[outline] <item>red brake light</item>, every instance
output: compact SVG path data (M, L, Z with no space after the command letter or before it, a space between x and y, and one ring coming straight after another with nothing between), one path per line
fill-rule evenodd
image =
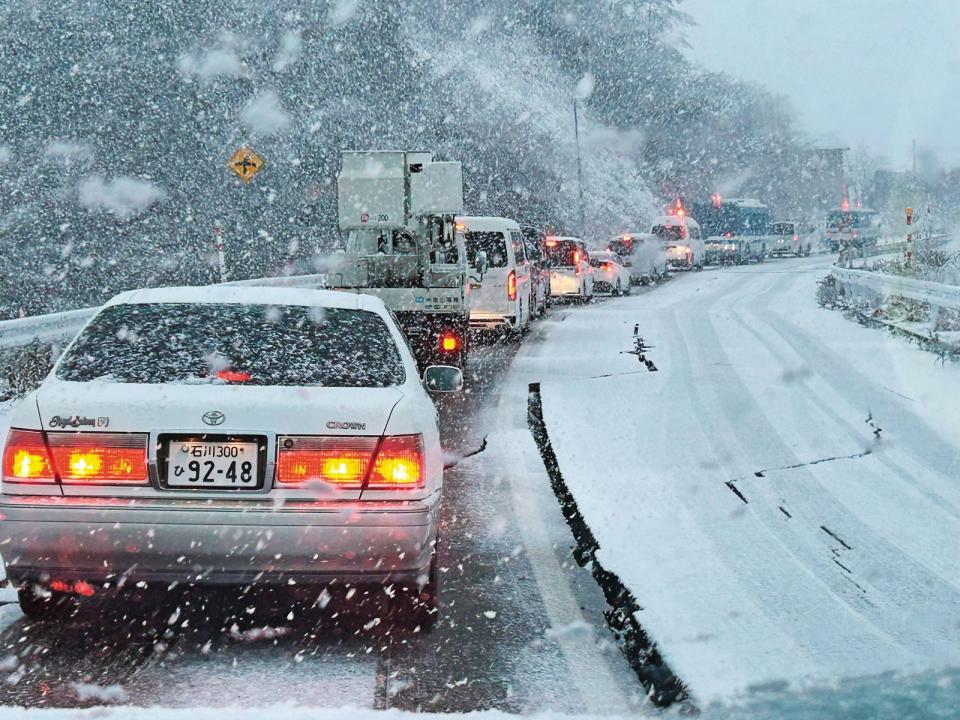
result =
M359 489L368 473L378 441L378 437L351 437L319 436L315 437L287 437L278 439L277 481L282 484L305 484L313 482L325 483L337 487Z
M367 487L373 489L421 488L425 486L425 478L422 435L385 436L382 443Z
M10 429L4 450L2 473L4 482L33 483L55 483L55 474L42 431Z
M248 373L244 371L228 370L221 370L216 373L216 378L231 383L241 383L250 381L252 376Z
M372 489L421 488L425 486L422 438L419 434L402 436L372 437L343 437L329 436L307 437L286 437L279 440L277 479L281 485L303 485L313 481L347 489L361 489L367 480L366 487Z
M516 300L517 296L517 279L515 271L511 270L508 276L507 283L507 291L508 299L512 301Z
M603 264L603 267L604 271L608 272L612 272L614 271L614 267L612 263L607 262Z
M97 433L57 433L48 433L48 440L54 467L58 473L62 484L131 484L144 485L148 482L147 459L147 436L143 434Z

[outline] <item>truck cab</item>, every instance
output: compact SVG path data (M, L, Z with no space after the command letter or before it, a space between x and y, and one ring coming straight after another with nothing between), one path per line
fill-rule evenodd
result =
M374 295L384 301L405 334L421 371L431 364L465 366L467 354L468 306L468 273L464 236L456 230L455 216L463 211L462 168L459 162L435 162L430 153L402 151L344 151L338 181L338 223L345 242L344 252L335 258L327 278L328 287Z

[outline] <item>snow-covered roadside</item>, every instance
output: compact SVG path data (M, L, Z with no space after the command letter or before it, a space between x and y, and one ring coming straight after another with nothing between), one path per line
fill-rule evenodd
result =
M747 702L711 705L698 715L704 720L781 720L785 718L835 720L851 718L869 718L873 720L902 720L906 718L924 718L930 720L947 720L956 717L955 711L960 697L960 672L950 671L901 677L885 675L834 683L826 686L791 693L776 685L758 690ZM292 704L263 707L205 708L140 708L119 704L109 707L103 705L121 699L123 693L115 686L80 685L76 688L78 695L83 695L86 703L103 703L86 709L28 709L16 707L0 707L0 720L220 720L225 717L231 720L445 720L468 717L472 720L515 720L518 716L536 720L617 720L631 716L571 714L540 712L522 716L495 710L476 711L469 713L412 713L393 709L383 710L356 707L320 708Z
M632 591L642 608L638 618L673 670L702 705L771 683L807 683L932 667L960 667L957 627L960 620L960 491L953 479L960 454L960 411L954 399L960 368L934 367L931 356L816 307L815 286L829 259L815 258L685 277L654 293L571 314L553 328L538 365L545 423L565 481L600 546L597 559ZM648 352L659 372L648 372L629 352L634 326L654 349Z

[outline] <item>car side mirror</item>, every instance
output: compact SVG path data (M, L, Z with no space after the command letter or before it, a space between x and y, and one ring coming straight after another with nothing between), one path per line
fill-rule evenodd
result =
M486 251L480 249L476 254L475 263L476 269L481 276L488 270L488 259Z
M464 385L463 372L458 368L453 366L437 365L433 365L426 368L423 375L423 382L427 391L433 393L451 393L460 391Z

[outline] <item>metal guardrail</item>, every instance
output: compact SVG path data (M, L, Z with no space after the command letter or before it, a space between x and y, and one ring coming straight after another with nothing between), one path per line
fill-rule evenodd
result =
M89 307L63 312L0 321L0 348L14 348L28 345L35 340L43 342L52 342L72 339L99 309L99 307ZM326 275L307 275L260 278L222 283L225 285L318 288L324 287Z
M925 302L932 306L955 310L960 309L960 287L901 276L883 274L865 270L847 269L834 267L830 270L831 274L848 295L877 299L881 297L899 296L916 301Z

